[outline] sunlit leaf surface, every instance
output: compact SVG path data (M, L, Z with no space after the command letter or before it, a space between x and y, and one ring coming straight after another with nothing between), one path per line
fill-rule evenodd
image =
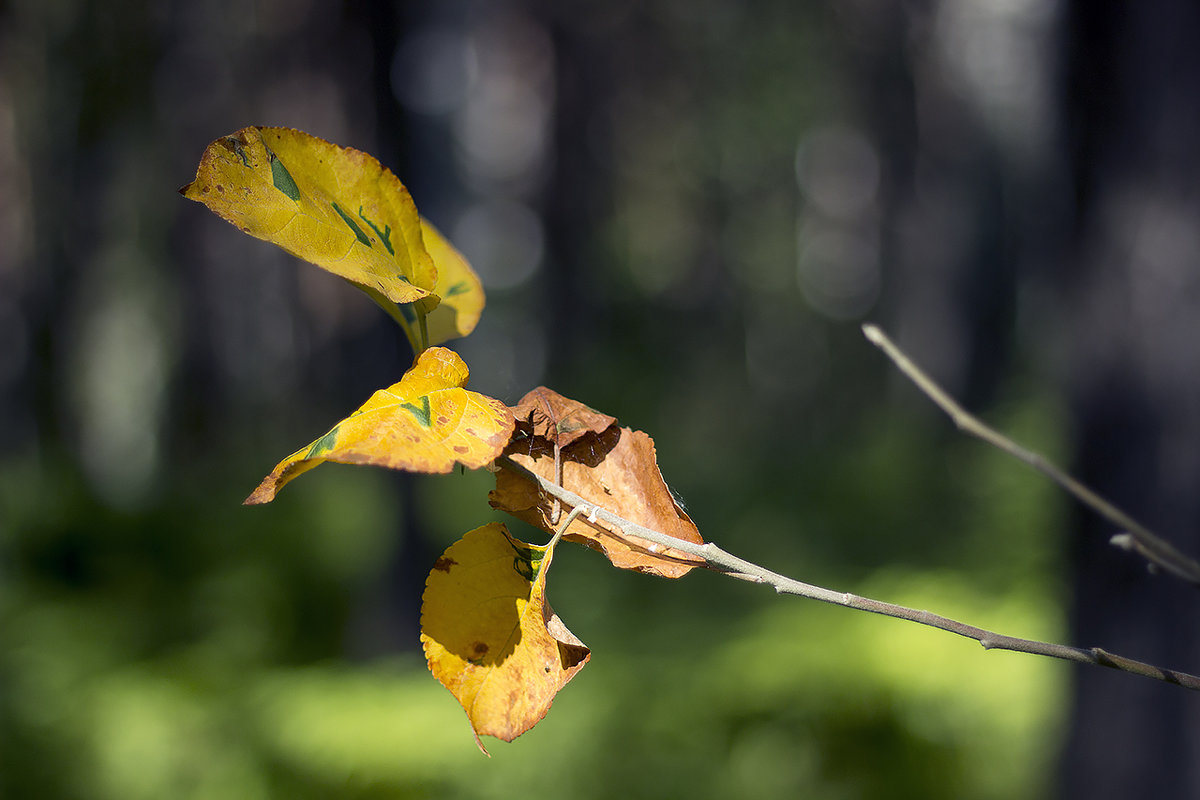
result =
M342 277L399 305L420 301L425 311L437 306L435 264L423 243L420 218L409 192L393 174L367 153L335 145L293 128L248 127L210 143L202 156L195 180L180 190L185 197L200 202L244 232L275 244L294 255Z
M464 388L469 375L466 365L456 353L443 347L426 349L399 383L374 393L364 405L317 440L282 460L246 501L249 505L270 502L284 484L306 471L326 461L350 464L364 464L425 473L447 473L457 464L470 468L481 468L497 458L511 436L514 424L510 410L501 402Z
M437 268L437 281L434 292L440 299L440 304L427 316L428 344L435 345L456 338L466 336L475 328L485 304L485 297L481 281L461 253L450 244L435 227L426 220L422 219L422 228L424 243Z
M428 577L422 605L421 639L431 673L463 704L479 743L479 735L490 735L510 742L544 717L558 691L586 664L591 651L566 628L547 603L545 592L546 578L553 554L552 548L530 545L513 538L501 523L492 523L467 533L438 559Z

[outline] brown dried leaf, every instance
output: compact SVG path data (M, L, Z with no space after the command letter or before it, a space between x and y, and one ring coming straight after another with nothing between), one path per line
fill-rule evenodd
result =
M597 411L577 401L567 398L544 386L540 386L526 394L512 410L515 418L527 434L544 438L553 443L557 442L562 447L566 447L590 432L601 433L617 422L616 418Z
M672 497L657 466L653 440L645 433L613 425L599 433L588 430L562 451L563 487L623 518L668 535L696 544L704 543L696 527ZM586 544L604 553L615 566L671 578L681 577L704 560L676 550L663 548L634 536L628 536L599 519L592 523L581 515L567 528L564 538ZM555 528L552 522L554 499L540 492L536 484L511 470L502 468L496 473L497 487L489 496L490 504L552 534ZM544 436L535 436L513 441L505 452L512 460L553 482L554 478L553 446Z

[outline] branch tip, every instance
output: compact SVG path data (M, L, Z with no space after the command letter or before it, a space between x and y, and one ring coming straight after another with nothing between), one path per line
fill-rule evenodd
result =
M1094 512L1126 531L1110 540L1114 545L1144 557L1147 562L1200 588L1200 562L1188 556L1037 453L1027 450L967 412L924 372L875 325L863 324L864 335L879 347L901 372L964 432L997 448L1042 474Z

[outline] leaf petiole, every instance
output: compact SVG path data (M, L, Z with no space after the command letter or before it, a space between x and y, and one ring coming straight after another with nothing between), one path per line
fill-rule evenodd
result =
M374 289L360 285L359 287L383 310L399 325L404 332L414 353L414 359L427 349L429 340L426 319L426 313L419 302L400 305L393 302L381 293Z
M581 504L573 507L566 517L562 521L557 528L550 541L546 546L548 550L554 547L564 534L572 522L579 516L590 511L588 506Z
M419 334L421 345L419 352L423 352L429 345L429 338L427 325L426 312L419 304L414 303L413 307L416 311L419 328Z

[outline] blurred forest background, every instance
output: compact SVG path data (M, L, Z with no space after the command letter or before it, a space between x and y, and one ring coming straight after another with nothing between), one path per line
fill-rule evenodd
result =
M438 553L467 530L500 517L486 506L487 473L430 478L327 465L264 509L239 505L274 464L404 372L412 357L399 330L350 286L236 230L178 195L208 142L250 124L287 125L378 155L481 272L490 300L478 331L453 345L473 368L472 387L510 402L542 382L655 436L662 469L708 540L801 580L933 610L1006 633L1097 647L1191 672L1200 670L1196 595L1105 544L1112 532L1016 463L958 435L860 336L861 320L877 320L974 411L1064 465L1193 555L1200 549L1200 48L1200 8L1171 0L812 0L440 0L433 2L5 0L0 22L0 796L52 798L377 798L640 797L975 798L1200 796L1200 701L1176 686L1004 652L913 625L791 598L706 573L671 582L618 571L582 547L560 552L550 600L595 655L534 731L481 757L459 705L427 674L416 637L423 579Z

